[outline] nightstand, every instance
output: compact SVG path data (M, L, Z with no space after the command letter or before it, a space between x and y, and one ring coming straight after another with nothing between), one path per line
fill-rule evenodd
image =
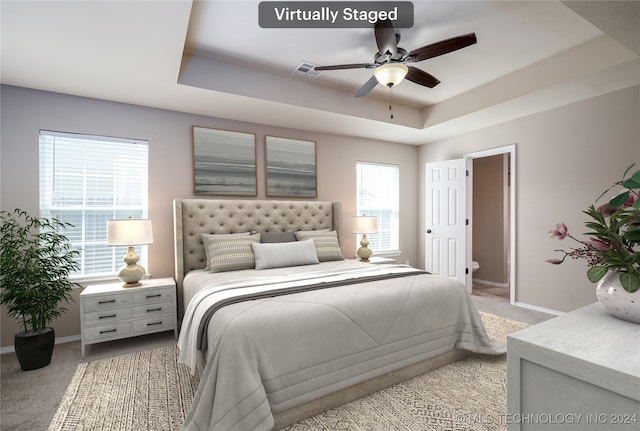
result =
M122 282L88 285L80 295L81 345L81 354L84 359L86 345L159 332L174 330L176 340L178 336L176 294L176 284L172 278L142 279L142 286L126 288L122 286Z

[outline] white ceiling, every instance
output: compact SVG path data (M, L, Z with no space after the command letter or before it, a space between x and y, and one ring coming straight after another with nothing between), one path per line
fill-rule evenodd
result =
M640 1L414 1L414 27L400 30L402 47L410 50L451 37L475 31L479 43L446 55L414 64L443 81L432 90L406 81L394 88L394 120L389 115L389 89L379 86L363 99L352 97L373 72L367 69L327 71L315 80L290 74L302 60L323 65L372 62L376 47L372 29L263 29L258 26L258 1L91 1L77 2L1 0L1 80L5 84L212 116L300 129L419 144L509 120L640 83Z

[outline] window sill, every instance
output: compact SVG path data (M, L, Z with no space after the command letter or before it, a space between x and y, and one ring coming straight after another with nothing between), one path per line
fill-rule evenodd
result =
M381 257L397 257L401 255L403 253L399 250L387 250L381 251L373 250L373 254L376 256Z
M87 276L81 276L74 278L70 278L71 281L79 284L82 286L79 288L84 288L87 284L102 283L116 282L120 280L117 275L113 273L113 275ZM151 278L151 274L145 274L142 280Z

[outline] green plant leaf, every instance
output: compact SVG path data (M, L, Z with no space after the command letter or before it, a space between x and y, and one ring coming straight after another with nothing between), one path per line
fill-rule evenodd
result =
M589 280L593 283L597 282L605 276L608 271L609 270L605 267L599 266L595 266L590 268L587 270L587 276Z
M635 189L640 188L640 183L638 180L637 182L635 178L629 178L622 183L622 187L623 186L629 189Z
M633 228L628 230L623 236L627 241L636 243L640 243L640 226L637 226Z
M640 277L630 273L625 272L620 274L620 279L621 283L625 290L631 293L637 291L640 287Z
M639 170L635 172L631 177L635 182L640 183L640 170Z
M609 201L609 205L613 206L614 207L620 207L628 200L630 192L628 191L627 191L620 194L613 198Z

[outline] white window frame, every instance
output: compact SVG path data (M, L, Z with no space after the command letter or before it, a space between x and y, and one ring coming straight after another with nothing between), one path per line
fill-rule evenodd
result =
M377 216L378 234L367 234L369 246L377 256L397 256L401 255L400 244L399 216L400 206L400 165L363 161L356 161L356 215ZM356 250L359 246L359 238L356 242Z
M81 269L70 276L75 281L113 280L124 265L123 259L127 252L127 247L106 246L106 219L148 218L148 171L149 149L148 141L41 130L39 143L40 153L40 215L47 218L54 217L75 226L64 231L73 247L81 252L77 260ZM140 258L139 264L148 268L148 246L136 246L136 252Z

